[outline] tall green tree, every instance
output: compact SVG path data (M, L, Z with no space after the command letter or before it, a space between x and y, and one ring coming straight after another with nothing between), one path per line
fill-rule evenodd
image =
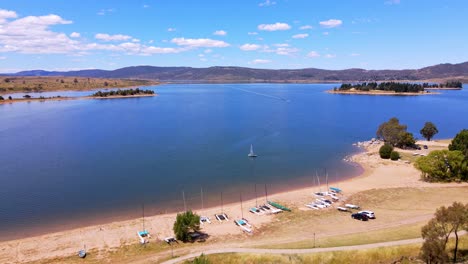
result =
M191 238L190 233L199 231L200 229L200 216L199 216L191 211L186 211L186 212L178 214L177 215L176 220L173 227L174 234L175 234L177 239L183 241L183 242L192 241L192 236Z
M468 160L468 129L464 129L458 133L452 141L450 145L449 146L449 150L458 150L462 152L465 157L465 160Z
M463 204L455 201L451 206L447 207L443 206L436 210L434 218L429 221L429 223L422 228L422 236L425 240L421 250L421 256L425 259L427 263L444 263L448 258L446 251L446 246L449 239L453 233L455 236L455 245L453 255L453 263L456 263L457 258L459 238L458 233L462 230L468 230L468 204Z
M439 132L436 126L431 122L426 122L424 126L420 131L420 134L429 141L433 138L433 136L437 134Z
M408 132L400 132L398 135L396 146L402 148L409 146L414 146L416 141L415 140L413 134Z
M382 139L387 143L393 145L391 146L396 146L399 141L401 134L407 131L407 126L405 125L400 124L398 118L394 117L387 122L382 123L379 127L376 133L377 137Z

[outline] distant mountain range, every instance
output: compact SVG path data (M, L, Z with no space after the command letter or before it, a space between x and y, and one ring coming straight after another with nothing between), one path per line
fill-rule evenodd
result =
M276 70L266 69L259 69L239 67L228 67L218 66L206 68L141 66L127 67L114 70L90 70L68 71L64 72L36 70L19 72L14 74L1 74L12 76L64 76L85 77L108 78L123 78L156 80L164 82L324 82L357 81L411 80L446 79L455 79L468 80L468 62L456 64L443 64L417 69L393 70L368 70L355 68L342 70L328 70L312 68L298 69L280 69Z

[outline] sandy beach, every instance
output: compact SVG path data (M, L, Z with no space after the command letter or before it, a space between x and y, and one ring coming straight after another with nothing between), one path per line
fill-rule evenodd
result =
M115 222L38 236L19 239L0 243L0 263L14 263L27 262L74 255L85 243L88 250L102 251L116 249L123 246L138 244L137 231L142 229L142 219L136 219L125 221ZM357 177L333 184L343 190L343 202L355 194L363 191L384 188L403 188L460 187L464 188L468 187L467 183L454 183L444 184L420 182L420 174L412 165L404 161L381 160L377 153L381 143L365 145L365 151L352 156L350 160L359 164L364 168L364 173ZM220 212L219 208L208 208L197 213L211 217L212 224L206 224L202 226L202 231L210 235L209 240L222 243L227 237L249 239L237 226L233 224L233 219L241 217L240 203L232 203L224 206L224 212L228 214L230 218L229 223L220 223L215 220L214 214ZM166 237L173 236L172 227L176 214L165 214L145 217L145 226L152 236L149 243L158 243ZM303 205L314 199L312 193L317 191L317 187L312 186L307 188L270 195L269 200L278 202L296 210L309 210ZM249 208L255 204L255 199L243 202L243 214L257 230L275 221L278 216L274 215L256 216L248 212ZM429 150L422 150L421 153L440 148L446 148L448 144L442 142L421 142L429 146ZM265 237L263 241L254 243L262 244L266 241L278 241L285 242L289 241L290 237ZM429 213L416 216L414 220L422 221L431 217ZM258 199L262 204L265 199ZM322 235L327 235L325 230ZM387 227L392 224L388 222ZM322 191L326 188L322 186Z

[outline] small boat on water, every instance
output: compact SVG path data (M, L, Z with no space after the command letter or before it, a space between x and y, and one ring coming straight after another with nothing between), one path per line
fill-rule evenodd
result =
M248 155L248 157L254 158L258 156L253 152L253 146L251 143L250 151Z

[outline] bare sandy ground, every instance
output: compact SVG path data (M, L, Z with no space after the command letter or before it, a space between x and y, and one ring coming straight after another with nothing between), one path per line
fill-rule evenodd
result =
M137 231L142 229L142 219L136 219L127 221L116 222L60 232L39 236L3 242L0 243L0 263L12 263L25 262L58 257L75 255L85 242L88 249L107 250L125 245L138 243ZM380 145L376 144L368 146L367 151L356 155L350 159L364 167L364 175L335 184L335 186L343 189L345 198L362 191L381 188L404 187L433 187L468 186L466 183L462 184L455 183L443 184L426 183L421 181L419 173L413 166L402 161L384 161L379 158L377 152ZM203 231L209 234L211 239L222 241L228 237L242 235L241 229L232 223L234 219L241 216L240 203L234 203L225 206L224 211L229 215L230 219L228 223L219 223L214 218L214 213L220 213L220 208L210 208L197 213L211 217L212 223L203 225ZM164 214L145 218L146 229L151 233L153 242L168 236L173 236L172 227L176 214ZM317 191L317 187L312 187L271 195L268 199L280 202L292 207L306 210L304 204L314 200L311 193ZM255 230L275 220L275 216L254 216L248 212L249 207L255 205L255 200L244 201L243 212L244 216L248 218ZM425 142L427 146L447 147L445 143L432 142ZM425 219L431 216L424 216Z

